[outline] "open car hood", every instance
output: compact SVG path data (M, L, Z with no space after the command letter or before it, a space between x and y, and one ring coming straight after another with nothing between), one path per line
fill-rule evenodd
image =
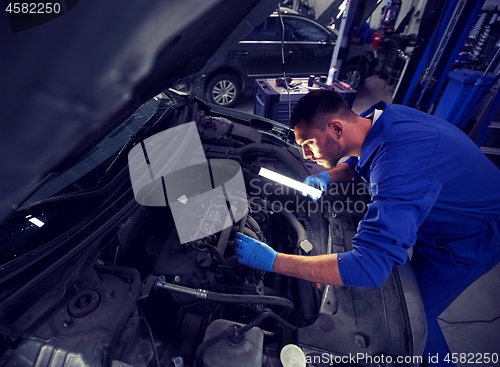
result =
M248 0L244 1L200 0L147 0L124 2L120 0L91 1L65 0L58 15L28 14L4 12L0 27L0 37L2 41L0 110L0 222L30 193L30 188L46 174L62 164L72 163L90 145L101 139L133 112L137 107L175 82L202 69L213 53L238 41L241 36L248 33L274 10L278 1Z

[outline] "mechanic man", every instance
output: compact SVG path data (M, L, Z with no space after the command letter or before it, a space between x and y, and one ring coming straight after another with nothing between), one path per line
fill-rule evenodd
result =
M371 45L373 42L373 33L371 29L370 24L369 22L365 22L362 26L358 37L354 39L353 38L353 43L358 44L364 45L366 44Z
M338 93L324 90L311 92L299 100L292 114L291 123L298 144L302 146L304 156L327 168L324 172L306 178L305 183L325 189L330 182L351 182L357 175L370 184L372 200L365 216L360 222L352 242L353 250L345 253L310 256L301 256L278 253L269 246L237 232L236 249L240 263L262 270L274 272L324 284L369 287L381 287L392 272L392 267L406 262L408 249L413 246L412 264L420 288L429 328L426 352L442 338L437 318L463 290L496 265L500 259L500 172L470 139L456 127L448 122L411 108L380 102L359 116L350 109ZM337 164L341 157L351 157L345 163Z

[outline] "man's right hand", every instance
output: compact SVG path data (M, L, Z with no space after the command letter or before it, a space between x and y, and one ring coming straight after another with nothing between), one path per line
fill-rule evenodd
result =
M234 241L236 245L235 250L240 263L255 269L269 272L273 272L273 265L278 253L268 245L255 239L245 235L240 232L236 232Z

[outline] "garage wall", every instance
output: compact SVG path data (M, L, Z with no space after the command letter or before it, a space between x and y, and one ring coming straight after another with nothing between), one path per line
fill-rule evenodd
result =
M316 18L324 12L332 2L332 0L308 0L310 5L312 5L313 6L315 10Z
M404 34L409 34L413 33L417 34L420 23L421 17L427 3L427 0L402 0L403 4L396 24L397 26L412 6L415 6L415 10L414 15L411 20ZM371 25L373 27L378 27L380 20L380 14L382 7L387 4L387 0L382 0L377 8L374 12L372 16ZM492 5L500 7L500 0L486 0L483 7Z
M486 0L484 6L487 6L492 5L499 6L500 8L500 0Z
M399 25L400 22L411 8L415 5L415 10L408 26L404 34L418 33L418 29L420 25L420 21L424 10L428 0L402 0L402 5L396 25ZM332 0L308 0L310 5L314 7L316 15L316 18L324 12L332 2ZM387 5L388 0L380 0L380 4L374 12L369 20L372 28L377 28L380 22L380 16L382 7ZM489 6L491 5L500 7L500 0L485 0L484 6Z
M420 13L421 14L425 6L427 0L402 0L402 5L400 13L398 17L397 25L401 21L414 4L417 10L421 8L422 10ZM329 6L333 0L308 0L310 5L314 7L316 15L316 18L324 12ZM388 0L380 0L379 6L377 8L373 13L371 19L369 19L372 28L377 28L380 22L380 16L381 10L383 6L387 5ZM418 29L420 17L417 21L413 22L415 27L414 34ZM409 23L409 29L412 25L412 23ZM500 0L490 0L493 1L500 1Z

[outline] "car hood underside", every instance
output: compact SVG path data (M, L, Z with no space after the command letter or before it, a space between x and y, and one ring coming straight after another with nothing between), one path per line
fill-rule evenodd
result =
M18 18L24 14L9 14L9 21L0 21L0 35L2 39L0 112L2 119L0 130L0 219L4 219L29 193L31 187L46 174L62 164L71 164L89 146L99 140L127 118L137 107L178 80L200 70L212 55L225 42L238 42L230 35L249 32L275 9L277 1L170 0L166 1L146 0L125 2L118 0L92 2L66 1L65 13L43 24L21 30L28 18Z

